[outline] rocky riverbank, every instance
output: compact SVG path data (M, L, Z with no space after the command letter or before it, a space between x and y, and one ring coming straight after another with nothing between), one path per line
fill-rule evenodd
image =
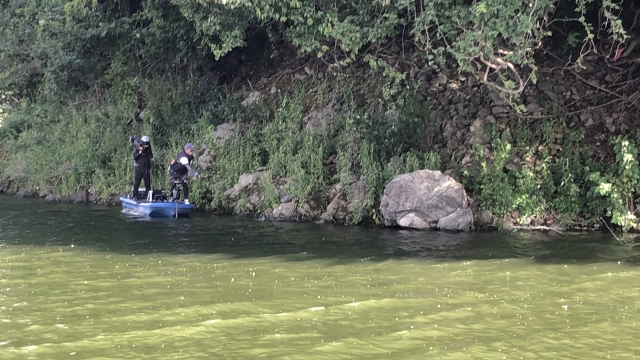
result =
M444 68L437 72L427 67L407 70L406 75L419 86L416 94L418 104L429 111L428 124L418 124L413 146L424 149L413 166L407 166L406 152L364 169L365 156L375 144L359 141L351 151L353 170L345 171L345 153L335 149L345 126L346 97L334 88L327 101L304 105L274 132L268 126L255 130L255 114L239 121L218 123L210 133L202 134L202 145L197 158L198 169L212 175L200 185L198 205L202 210L252 216L273 221L310 221L351 225L373 223L417 229L467 230L500 228L510 229L601 230L604 211L597 209L586 215L581 208L591 201L608 210L606 194L597 194L594 174L600 174L617 161L613 138L634 138L637 128L633 118L637 111L638 90L630 94L618 69L600 66L595 59L586 59L581 70L563 70L561 62L549 61L541 66L537 84L528 84L520 96L498 93L474 78L458 74L455 69ZM323 141L324 150L311 156L321 156L315 164L322 184L300 191L305 170L302 166L296 178L275 172L269 156L259 155L252 160L255 166L245 165L232 184L216 176L222 167L229 168L236 158L224 156L252 135L258 143L289 129L293 124L300 127L298 132L281 133L278 142L293 134L304 141ZM289 70L257 80L257 86L245 91L238 85L233 91L242 111L260 113L291 95L298 83L325 81L325 75L300 66L298 71ZM0 192L12 192L18 197L42 197L51 202L119 204L117 194L97 194L92 187L79 187L65 195L51 194L52 190L24 189L4 185ZM400 107L378 108L372 111L383 111L377 123L364 130L392 134L407 123L407 110ZM360 107L373 106L368 98ZM274 149L259 148L253 152L266 152ZM421 119L419 110L412 124ZM297 158L300 163L309 159Z

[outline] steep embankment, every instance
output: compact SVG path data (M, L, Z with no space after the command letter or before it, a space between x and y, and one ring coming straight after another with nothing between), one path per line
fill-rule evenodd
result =
M275 219L304 219L357 223L367 220L382 221L378 208L384 186L396 175L424 168L443 171L465 184L479 227L495 224L506 227L560 227L575 229L599 229L603 220L624 223L621 219L634 213L629 196L635 192L637 174L635 102L602 90L615 87L625 72L586 62L582 72L562 71L556 59L547 57L538 84L527 84L521 96L504 97L469 76L461 76L453 68L436 72L428 68L407 72L417 83L416 91L407 91L392 102L384 103L384 86L372 86L374 75L327 78L327 70L306 65L255 81L259 85L243 95L243 105L259 112L274 111L275 121L268 126L252 130L250 120L242 128L232 124L220 125L211 135L213 142L201 158L201 166L227 172L234 155L256 165L247 168L246 174L226 184L217 183L208 190L209 209L253 214Z
M478 82L473 76L460 75L454 68L437 71L426 66L406 71L412 87L396 88L397 93L389 95L390 81L365 66L346 72L335 71L316 61L295 58L291 63L275 68L265 77L256 73L257 64L249 63L207 107L221 116L212 121L195 121L187 134L168 140L149 126L156 154L154 184L164 184L164 164L185 140L195 141L202 146L198 160L208 179L193 183L198 207L214 211L256 215L267 218L349 223L383 222L378 207L384 186L396 175L422 169L441 170L465 185L478 226L560 226L578 229L599 229L601 217L623 217L630 203L617 197L635 194L634 180L638 177L634 143L637 128L632 115L638 110L631 99L621 99L602 90L600 83L612 87L618 77L616 71L589 64L581 73L561 72L549 57L537 84L527 84L521 96L505 97ZM109 115L97 117L104 122L92 122L91 114L115 111L85 107L75 111L78 124L70 131L60 126L51 132L61 148L53 157L48 147L18 151L19 146L47 135L35 133L15 143L15 154L3 157L6 164L1 191L18 192L19 196L49 196L48 200L111 202L114 196L127 191L130 180L130 154L123 124L106 125ZM193 88L149 98L139 123L158 122L168 118L164 110L182 102ZM70 182L66 175L80 176L71 169L80 163L89 174ZM82 139L69 151L67 145L68 139ZM66 184L80 184L80 188L60 186ZM186 108L184 117L194 117ZM38 176L49 180L38 182ZM28 178L31 169L35 178Z

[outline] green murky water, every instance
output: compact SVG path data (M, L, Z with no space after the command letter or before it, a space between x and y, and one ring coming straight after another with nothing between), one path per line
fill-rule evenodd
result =
M608 235L558 236L523 234L514 237L497 234L453 234L263 222L245 219L196 214L190 219L146 221L127 217L112 207L46 204L39 200L20 200L0 196L0 359L202 359L348 359L561 359L640 358L639 270L640 257L637 248L621 246Z

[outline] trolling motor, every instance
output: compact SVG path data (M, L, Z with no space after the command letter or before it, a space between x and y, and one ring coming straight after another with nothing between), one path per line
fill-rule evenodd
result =
M176 180L172 180L172 184L171 185L173 188L171 195L173 201L178 201L176 200L180 199L180 189L182 182L182 180L180 179L174 179Z
M172 185L173 189L171 192L171 198L173 201L177 201L180 199L181 193L181 189L183 181L182 179L174 179L172 180L171 181L171 187ZM194 177L196 178L200 178L200 174Z

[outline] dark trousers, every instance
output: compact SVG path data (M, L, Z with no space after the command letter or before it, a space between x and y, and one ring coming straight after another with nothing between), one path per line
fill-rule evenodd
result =
M145 187L147 191L151 190L150 169L146 168L135 167L134 177L134 181L132 195L133 199L137 199L139 189L142 179L144 179Z
M184 195L184 199L188 199L189 192L189 188L188 183L184 180L186 180L186 176L180 176L178 177L171 177L170 182L171 182L171 186L170 193L173 193L173 191L181 182L182 186ZM179 200L179 195L178 198L174 199L175 200Z

